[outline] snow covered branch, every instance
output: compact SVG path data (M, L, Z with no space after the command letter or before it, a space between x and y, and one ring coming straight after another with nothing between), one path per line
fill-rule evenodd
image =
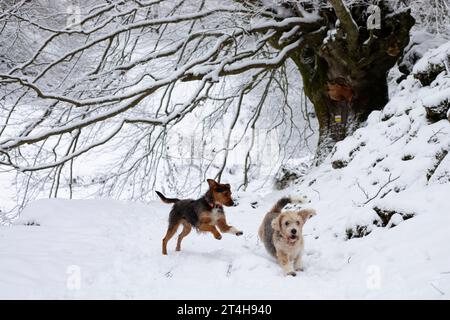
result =
M263 99L260 106L250 114L245 110L235 113L234 124L244 116L254 136L264 104L274 95L288 96L286 85L280 85L285 63L292 52L305 45L299 34L316 29L323 19L315 11L297 7L299 14L284 14L262 9L261 4L235 1L176 0L142 1L98 1L89 0L77 8L69 8L66 2L35 3L25 0L4 9L0 17L0 101L2 101L0 135L0 165L5 170L15 169L23 178L24 191L35 187L41 179L43 184L51 181L50 196L56 196L61 185L68 185L72 196L72 188L76 183L73 168L78 160L114 146L124 154L101 179L105 193L117 192L130 178L144 175L141 188L147 190L156 181L152 173L163 164L170 166L165 144L176 136L177 128L193 116L201 116L198 122L212 130L215 122L228 114L229 109L247 104L252 92L270 88L268 97ZM208 170L214 161L221 163L220 177L225 168L230 151L236 147L233 136L240 134L234 125L228 131L228 139L223 148L202 152L201 174ZM292 110L287 101L268 123L276 123L287 116ZM302 136L305 130L294 128ZM292 120L285 125L297 126ZM251 163L247 157L247 173ZM58 18L45 19L50 15ZM245 129L243 135L251 133Z

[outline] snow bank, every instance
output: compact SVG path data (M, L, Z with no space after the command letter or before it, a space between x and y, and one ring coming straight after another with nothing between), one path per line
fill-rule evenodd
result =
M424 86L414 76L410 76L400 84L400 88L382 112L373 112L367 122L367 126L356 131L354 135L337 144L327 161L308 175L302 186L298 190L308 187L317 190L316 197L325 211L329 211L325 203L333 207L335 212L330 216L323 215L316 220L320 227L320 234L330 229L340 238L348 237L348 232L353 230L353 237L357 228L365 228L363 234L367 234L378 228L384 229L388 223L375 214L374 209L391 211L397 220L399 216L421 215L425 212L432 212L436 215L450 213L450 206L446 198L450 191L449 162L447 155L450 149L450 122L446 119L435 121L428 119L426 109L429 105L447 98L450 85L450 74L444 70L428 86ZM421 70L425 72L426 61L432 57L431 64L445 64L440 59L448 59L446 54L439 55L438 52L447 52L448 43L426 55L418 63L414 70ZM397 221L389 226L397 225L402 221Z
M448 74L450 67L450 43L448 42L435 49L431 50L425 54L423 56L415 65L413 68L413 73L415 78L419 79L422 85L426 86L431 84L435 80L436 76L444 72Z
M404 56L399 66L400 70L408 74L411 73L417 61L421 58L428 52L430 52L430 49L435 49L447 41L444 37L421 30L414 30L411 34L411 38L410 42L404 51ZM415 68L426 68L427 63L424 61L422 66L419 65Z
M413 73L427 72L431 68L435 66L443 66L448 65L450 53L450 42L448 42L430 51L423 55L422 59L417 63L415 65L413 69Z

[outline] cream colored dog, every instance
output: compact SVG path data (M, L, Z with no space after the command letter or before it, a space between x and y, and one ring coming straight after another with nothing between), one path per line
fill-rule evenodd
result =
M296 271L302 271L302 255L304 247L304 241L302 233L302 229L305 222L317 213L312 209L307 209L287 211L281 211L286 204L293 203L303 203L305 199L294 199L286 197L279 200L271 210L266 215L259 229L259 236L268 252L277 259L279 263L287 275L296 276Z

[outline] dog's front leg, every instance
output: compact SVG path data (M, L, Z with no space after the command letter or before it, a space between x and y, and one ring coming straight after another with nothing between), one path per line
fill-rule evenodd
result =
M294 264L295 271L303 271L302 260L302 256L300 253L296 258Z
M214 226L207 224L200 224L198 228L200 231L211 232L216 239L219 240L223 237L221 235L219 232Z
M238 230L234 227L227 224L225 217L221 217L217 220L217 224L220 230L225 233L230 233L239 236L243 234L243 232Z
M290 260L288 255L282 251L281 250L277 250L277 259L279 263L287 275L296 276L296 272L294 270L293 265L293 261Z

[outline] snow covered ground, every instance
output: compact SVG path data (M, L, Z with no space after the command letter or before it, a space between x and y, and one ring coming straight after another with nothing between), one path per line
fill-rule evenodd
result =
M320 216L314 217L305 225L304 234L306 242L305 271L294 278L284 276L279 266L268 256L257 237L257 229L265 212L281 194L273 193L266 197L247 195L241 198L239 206L227 210L229 221L246 232L242 238L226 234L220 242L209 235L190 234L184 241L181 252L174 252L175 240L170 241L168 256L161 256L161 240L164 235L169 206L157 203L147 205L106 200L40 200L31 205L13 227L2 227L0 235L0 299L20 298L95 299L101 298L126 299L140 298L151 299L301 299L429 298L448 299L450 290L450 259L448 245L450 238L448 227L450 223L449 206L437 212L426 211L392 229L380 229L363 238L345 241L342 236L321 227L325 220L328 224L349 210L357 210L327 201L310 203L318 208ZM255 209L249 204L256 200L260 205Z
M447 119L428 121L422 101L443 96L450 86L449 69L438 74L429 84L423 85L411 75L401 85L383 111L372 113L366 126L337 145L332 154L320 167L315 168L289 189L275 192L266 190L238 193L239 206L226 209L229 222L244 231L242 238L226 234L219 242L209 235L199 235L194 232L184 240L181 252L174 252L175 240L170 241L168 256L161 256L161 240L165 233L170 206L155 202L145 204L107 200L40 200L29 205L11 227L0 227L0 298L77 298L220 299L371 299L450 299L450 160L447 152L450 148L450 123ZM307 196L311 201L307 206L315 208L319 214L305 224L304 232L306 253L304 258L305 270L296 277L286 277L258 240L257 231L263 216L278 198L286 194ZM444 45L439 51L448 50Z

